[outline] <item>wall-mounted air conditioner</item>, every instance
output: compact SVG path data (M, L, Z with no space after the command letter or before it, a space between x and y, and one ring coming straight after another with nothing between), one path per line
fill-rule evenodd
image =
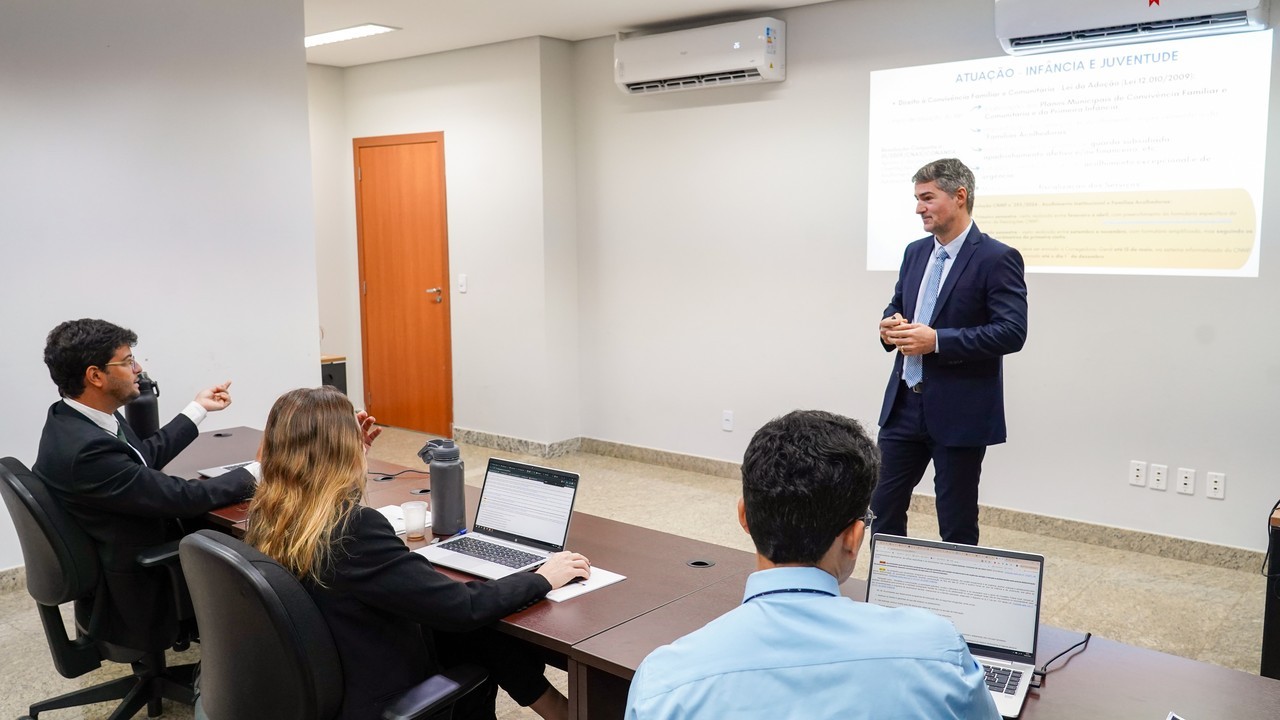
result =
M995 28L1002 46L1008 54L1031 54L1062 50L1264 29L1267 25L1267 0L995 0Z
M785 22L766 17L680 31L618 39L614 45L614 81L625 94L641 94L703 88L746 83L778 82L785 79Z

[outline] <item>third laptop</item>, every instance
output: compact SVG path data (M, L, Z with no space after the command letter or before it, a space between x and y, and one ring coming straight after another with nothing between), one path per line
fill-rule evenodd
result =
M966 642L973 657L985 668L987 685L1003 718L1018 717L1034 670L1044 559L1042 555L879 534L873 536L867 602L888 607L914 607L928 610L951 621Z
M426 546L417 550L433 563L490 579L494 579L539 566L550 554L564 550L579 478L578 474L491 457L487 467L474 523L470 531L440 543Z

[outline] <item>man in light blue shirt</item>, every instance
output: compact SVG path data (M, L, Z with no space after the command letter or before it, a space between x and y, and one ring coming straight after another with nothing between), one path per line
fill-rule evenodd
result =
M981 669L950 622L924 610L873 606L840 596L839 584L850 577L870 519L867 510L879 469L879 452L856 421L823 411L796 411L765 424L752 438L742 463L743 496L738 505L739 520L756 545L758 570L748 578L742 605L674 643L657 649L642 662L631 684L626 713L628 720L691 718L860 718L999 719Z

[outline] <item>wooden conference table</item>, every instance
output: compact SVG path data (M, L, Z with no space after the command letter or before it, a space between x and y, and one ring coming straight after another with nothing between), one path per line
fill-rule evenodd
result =
M586 696L569 655L572 646L729 577L743 576L755 567L753 554L577 512L573 514L567 547L588 556L597 566L626 576L627 580L560 603L544 601L506 617L499 625L501 630L546 650L569 671L571 717L586 718L585 708L579 708L579 696ZM173 475L194 479L199 469L254 458L261 436L260 430L241 427L204 433L164 470ZM415 499L414 490L429 487L428 474L424 471L406 473L386 482L368 481L366 502L375 508ZM211 512L209 519L233 533L243 534L248 502ZM405 469L389 463L369 460L370 472L391 474ZM468 518L474 518L478 491L468 486ZM474 578L442 568L442 572L463 580ZM411 548L421 547L423 541L408 542Z
M626 575L628 580L561 603L543 602L503 619L499 628L561 657L569 675L570 717L595 720L621 717L629 682L641 660L652 650L698 628L741 603L747 575L754 569L754 557L749 553L575 512L568 547L585 554L601 567ZM1280 681L1094 637L1084 651L1076 650L1055 663L1043 688L1031 692L1021 717L1030 720L1096 718L1148 718L1162 720L1172 711L1189 720L1275 718L1280 707ZM198 469L253 457L261 432L248 427L206 433L165 469L171 474L194 478ZM385 483L369 480L367 502L376 507L415 498L411 491L429 486L425 472L409 472ZM1082 638L1081 634L1041 625L1037 664L1041 664ZM216 510L211 519L234 532L242 532L247 503ZM860 601L865 595L865 582L855 578L842 585L843 593ZM370 471L392 473L404 468L370 460ZM474 517L477 492L468 487L469 517Z
M1020 718L1027 720L1136 719L1164 720L1171 711L1188 720L1262 720L1280 717L1280 681L1094 637L1085 650L1076 649L1053 664L1043 688L1031 691ZM746 573L721 581L573 646L570 657L580 670L579 686L588 688L586 702L592 710L590 717L622 717L614 707L624 702L629 682L640 662L651 650L698 628L742 602ZM1041 624L1036 662L1037 667L1084 638L1082 634ZM843 594L858 600L865 598L865 581L852 578L841 586Z

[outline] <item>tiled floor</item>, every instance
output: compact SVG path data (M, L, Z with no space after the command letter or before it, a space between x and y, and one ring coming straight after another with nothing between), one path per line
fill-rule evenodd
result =
M984 526L983 544L1043 553L1048 559L1042 619L1046 623L1249 672L1258 673L1265 580L1260 574L1219 568ZM498 455L574 470L582 475L576 510L749 551L752 544L735 521L738 481L588 454L573 454L550 461L464 446L468 483L479 485L487 456ZM20 716L29 702L105 679L110 671L105 668L73 681L61 678L52 667L33 604L23 590L0 594L0 720ZM421 466L416 454L426 436L389 428L374 448L374 457L413 467ZM80 718L97 720L108 716L108 705L48 713L42 719ZM936 524L932 515L911 515L911 534L936 538ZM506 701L500 707L499 718L531 718L537 716ZM165 717L183 720L192 717L188 708L167 708ZM548 675L564 690L564 674L553 670Z

